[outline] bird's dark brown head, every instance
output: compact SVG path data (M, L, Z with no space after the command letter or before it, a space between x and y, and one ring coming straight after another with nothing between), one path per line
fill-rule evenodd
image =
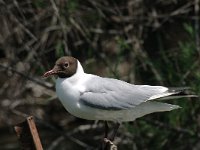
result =
M44 73L43 77L48 77L52 75L56 75L61 78L66 78L70 77L75 74L77 69L77 65L78 63L76 58L69 56L65 56L60 58L56 61L55 65L52 70L50 70L45 73Z

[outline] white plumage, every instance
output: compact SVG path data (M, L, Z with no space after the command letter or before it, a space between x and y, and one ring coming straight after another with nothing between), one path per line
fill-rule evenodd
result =
M103 78L95 75L89 74L84 73L83 69L79 61L78 63L77 70L75 74L68 78L58 78L56 81L56 92L59 98L66 109L68 111L75 116L86 119L91 120L106 120L122 122L123 121L132 121L139 117L155 112L170 111L174 109L181 108L178 106L155 101L157 99L175 94L176 94L176 91L172 92L169 92L168 88L161 86L137 85L130 84L126 82L120 80L108 78Z

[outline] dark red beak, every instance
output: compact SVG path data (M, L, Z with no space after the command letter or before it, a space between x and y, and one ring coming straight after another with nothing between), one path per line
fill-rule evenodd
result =
M42 77L44 77L42 78L48 77L52 75L54 75L58 72L54 71L54 69L53 69L51 70L50 70L44 73Z

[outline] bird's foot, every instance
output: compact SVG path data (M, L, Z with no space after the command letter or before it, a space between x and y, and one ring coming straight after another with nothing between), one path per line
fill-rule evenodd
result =
M108 144L113 145L113 142L106 138L105 137L103 141L105 142L103 143L110 143Z
M105 137L103 141L103 145L102 149L105 150L117 150L117 147L113 142L106 138Z

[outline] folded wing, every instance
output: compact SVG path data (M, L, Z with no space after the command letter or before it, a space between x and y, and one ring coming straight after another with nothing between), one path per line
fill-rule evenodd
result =
M96 76L95 76L88 80L86 84L87 86L87 91L83 92L80 97L80 102L84 104L85 105L96 108L107 110L117 110L133 108L138 105L147 101L152 100L158 99L170 96L175 94L179 94L180 89L179 87L179 91L175 90L169 90L168 88L161 86L138 85L129 84L129 83L115 79L107 78L103 78Z

